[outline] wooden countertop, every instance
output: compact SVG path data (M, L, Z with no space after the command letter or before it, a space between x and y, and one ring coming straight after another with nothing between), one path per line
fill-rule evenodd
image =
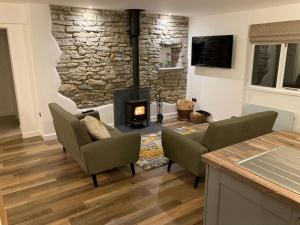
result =
M238 166L237 163L242 160L252 157L280 146L286 146L295 148L300 150L300 133L284 131L277 131L272 133L237 144L203 155L202 160L211 166L220 169L255 188L288 205L299 210L300 208L300 195L257 175L246 170Z

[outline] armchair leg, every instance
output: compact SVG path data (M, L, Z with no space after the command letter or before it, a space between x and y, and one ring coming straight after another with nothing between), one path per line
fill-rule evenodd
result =
M63 146L63 151L66 152L65 146L64 148Z
M173 161L169 159L168 164L167 171L170 172L171 166L173 163Z
M135 174L135 168L134 163L130 163L130 165L133 177Z
M194 188L196 189L198 186L200 179L200 177L196 176L194 183Z
M92 179L95 187L98 187L98 184L96 174L92 174L91 177L92 175Z

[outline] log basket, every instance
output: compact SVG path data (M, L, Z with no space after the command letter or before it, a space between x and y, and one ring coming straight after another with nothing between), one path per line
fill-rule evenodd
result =
M185 121L189 121L190 119L190 115L193 111L194 106L194 102L187 100L178 100L176 106L177 108L178 120Z

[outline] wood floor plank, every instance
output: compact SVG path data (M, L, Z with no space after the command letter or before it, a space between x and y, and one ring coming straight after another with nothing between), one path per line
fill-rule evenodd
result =
M90 176L86 175L69 154L62 151L62 147L57 141L45 142L39 137L0 144L0 185L3 195L4 207L7 213L9 225L38 225L42 224L61 225L91 225L106 224L115 225L148 224L154 225L165 224L202 224L204 184L200 184L198 189L193 189L194 176L190 173L176 164L172 167L172 171L168 173L165 166L148 171L136 166L136 176L132 177L129 165L113 169L97 175L100 185L97 189L93 186ZM165 123L166 127L173 128L193 125L186 122L172 120Z
M145 225L162 224L166 224L170 222L175 219L176 219L189 212L203 204L203 199L199 198L200 199L194 199L184 204L181 204L168 210L162 212L153 216L152 217L140 222L139 225Z

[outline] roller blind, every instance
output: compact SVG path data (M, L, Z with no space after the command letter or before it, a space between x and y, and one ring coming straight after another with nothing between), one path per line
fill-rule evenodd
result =
M256 24L250 26L249 37L250 42L253 43L293 43L300 42L300 19L295 21L276 22L272 23Z

